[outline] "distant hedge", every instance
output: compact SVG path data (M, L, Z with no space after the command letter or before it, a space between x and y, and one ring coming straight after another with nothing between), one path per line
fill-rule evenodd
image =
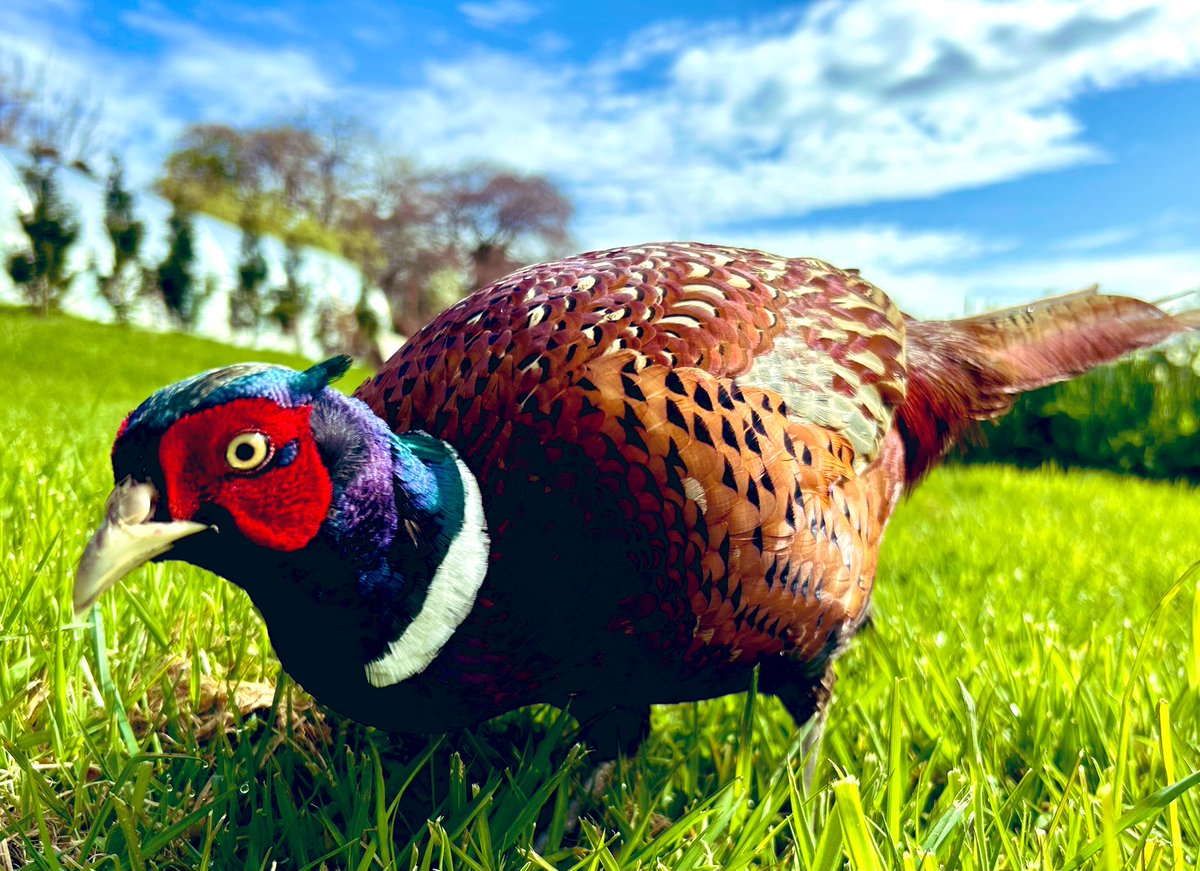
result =
M1019 398L1012 411L997 424L982 424L980 441L948 459L969 463L998 462L1030 467L1052 462L1064 468L1081 467L1104 469L1155 479L1183 479L1200 483L1200 350L1194 344L1173 346L1100 368L1076 380L1034 391Z

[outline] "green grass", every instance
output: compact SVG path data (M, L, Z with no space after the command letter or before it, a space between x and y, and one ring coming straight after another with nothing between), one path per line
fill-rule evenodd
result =
M803 796L795 728L774 700L746 696L655 710L653 736L600 802L588 805L577 838L560 835L572 784L587 774L588 761L570 740L573 723L551 711L521 712L471 732L403 740L322 717L279 672L263 628L244 596L231 585L177 563L144 569L104 598L94 617L76 623L69 607L74 564L110 486L107 454L116 426L132 405L166 382L246 355L215 344L0 310L0 843L0 867L405 869L844 868L862 869L1185 868L1200 859L1200 621L1196 575L1184 574L1200 553L1200 500L1192 488L1092 473L1022 472L994 466L938 471L900 510L887 534L872 624L844 658L814 796ZM546 830L549 840L542 856L529 847Z

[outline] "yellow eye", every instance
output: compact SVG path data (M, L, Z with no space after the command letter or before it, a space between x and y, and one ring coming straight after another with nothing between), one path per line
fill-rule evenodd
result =
M238 471L252 471L262 466L269 458L271 452L269 439L262 433L250 431L238 434L229 443L226 450L226 461L231 468Z

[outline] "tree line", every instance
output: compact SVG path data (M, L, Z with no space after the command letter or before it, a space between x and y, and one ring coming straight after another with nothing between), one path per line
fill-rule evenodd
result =
M161 261L150 265L144 262L145 223L136 217L134 195L126 186L123 165L114 157L104 188L104 224L113 252L107 269L92 259L87 268L93 275L98 291L119 323L127 323L140 299L156 299L178 329L191 330L201 305L216 292L216 276L199 274L194 210L176 202L167 222L167 252ZM28 248L8 256L8 273L32 307L43 315L57 309L78 275L70 268L70 251L79 239L80 227L77 215L63 197L56 164L44 157L35 159L21 171L32 206L18 217L29 243ZM295 336L300 317L312 301L312 290L300 279L303 251L298 242L288 242L283 281L268 287L268 269L260 235L252 231L243 233L241 255L229 301L229 322L234 333L257 333L270 322L285 336ZM362 322L355 331L336 330L316 337L330 350L353 346L375 335L370 323ZM318 311L318 333L325 321Z
M315 313L320 344L358 350L371 345L381 325L366 302L367 289L378 286L388 302L393 330L408 336L454 300L524 264L560 254L567 244L571 204L549 179L489 165L430 167L389 151L358 122L332 112L274 124L244 127L197 123L184 129L163 165L154 189L171 203L166 256L156 264L144 264L145 225L136 218L134 194L128 189L120 159L112 157L104 192L105 225L113 250L111 264L92 264L97 286L118 320L126 320L140 297L156 297L179 327L191 328L200 304L216 290L214 277L198 275L194 215L205 213L241 228L241 247L229 297L229 325L235 332L254 333L268 325L293 335L304 312ZM74 120L45 121L44 84L0 71L0 142L17 146L30 156L22 172L32 207L18 216L30 244L7 260L8 272L38 311L53 309L74 280L68 253L79 237L78 219L64 199L56 174L65 163L91 175L95 155L93 114L86 99L58 103ZM306 247L322 248L349 259L363 274L363 292L353 313L325 305L300 277ZM275 235L285 245L284 280L270 283L262 239Z

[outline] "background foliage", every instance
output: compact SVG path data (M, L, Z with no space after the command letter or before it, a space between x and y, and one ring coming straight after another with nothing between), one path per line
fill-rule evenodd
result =
M962 458L969 463L1005 462L1027 468L1050 462L1060 467L1103 469L1155 479L1181 479L1200 483L1200 348L1193 342L1175 342L1171 347L1142 353L1133 358L1095 370L1077 379L1019 396L1011 412L994 425L986 424L981 429L982 440L968 448Z

